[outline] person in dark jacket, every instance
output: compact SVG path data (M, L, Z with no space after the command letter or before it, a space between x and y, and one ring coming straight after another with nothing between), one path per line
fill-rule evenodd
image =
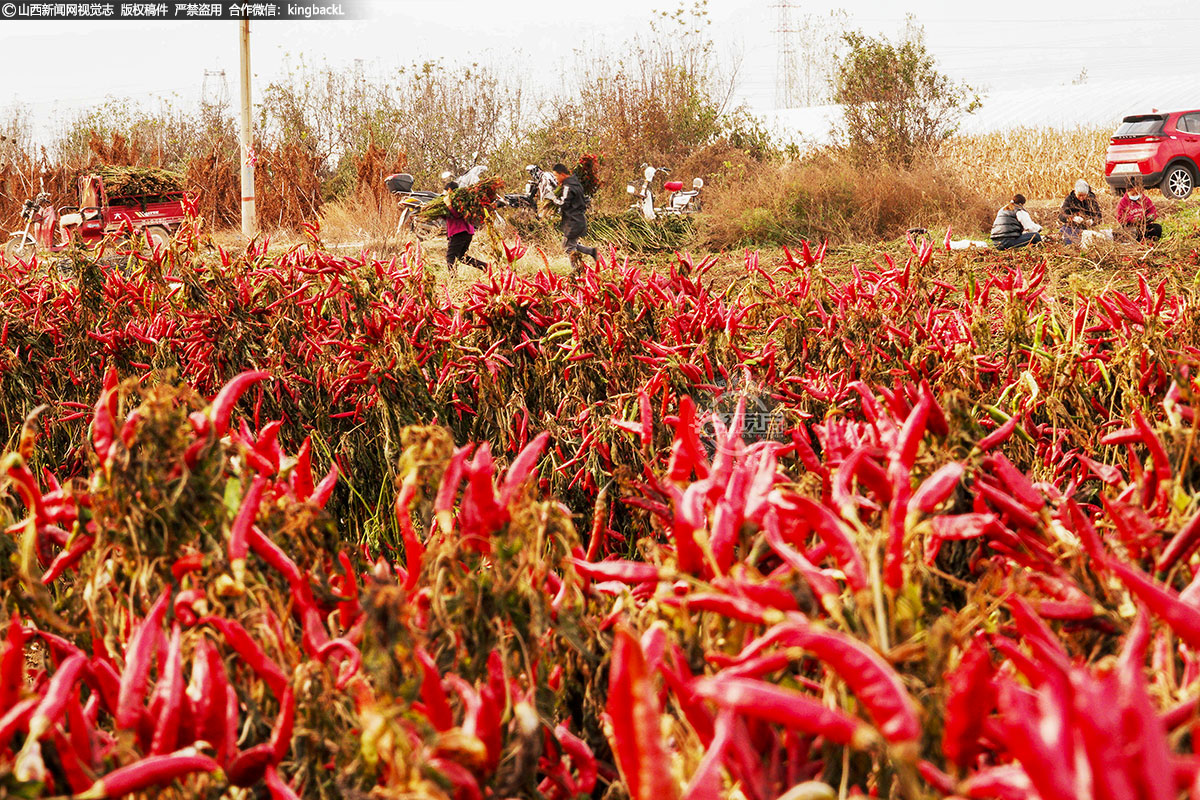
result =
M1040 243L1042 239L1040 235L1041 226L1034 222L1024 207L1026 199L1022 194L1016 194L1009 203L998 210L990 236L994 247L999 250L1023 247L1027 245Z
M475 230L471 224L452 210L447 202L447 207L446 230L448 239L447 252L447 267L451 277L457 274L457 262L461 261L480 270L484 270L488 267L486 263L467 255ZM458 184L452 181L445 184L444 190L447 194L447 201L450 192L458 188Z
M1079 179L1076 183L1073 191L1065 198L1058 217L1064 243L1077 245L1082 243L1082 232L1098 224L1101 218L1101 212L1096 195L1085 180Z
M559 205L562 217L560 227L564 235L563 247L572 262L572 275L581 270L581 255L587 255L598 261L597 249L581 245L578 240L587 233L586 216L586 202L582 185L578 178L571 174L563 164L557 163L552 168L562 189L561 196L553 199Z

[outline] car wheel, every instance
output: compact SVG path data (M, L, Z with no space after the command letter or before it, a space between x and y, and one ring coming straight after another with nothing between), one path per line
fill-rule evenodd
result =
M1182 200L1190 196L1195 186L1196 179L1191 169L1184 164L1176 164L1168 168L1159 189L1165 198Z

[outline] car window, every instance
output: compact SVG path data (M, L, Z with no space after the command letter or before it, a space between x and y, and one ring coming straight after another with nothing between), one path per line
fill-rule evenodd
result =
M1162 132L1165 119L1159 115L1149 117L1135 117L1127 118L1123 121L1114 134L1115 138L1127 137L1132 138L1156 135Z
M1193 113L1182 116L1177 123L1177 128L1180 132L1200 134L1200 113Z

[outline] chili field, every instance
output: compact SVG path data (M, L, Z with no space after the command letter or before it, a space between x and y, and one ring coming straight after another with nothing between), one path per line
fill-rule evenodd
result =
M308 241L285 250L209 248L193 224L163 250L74 260L68 277L42 264L0 264L0 522L4 611L0 633L0 797L453 798L809 799L859 796L1039 800L1200 797L1200 470L1197 450L1200 344L1195 249L1080 275L1062 251L974 255L915 240L835 268L824 248L674 259L652 268L611 252L573 281L547 270L518 242L476 284L452 294L411 248L387 258L330 255L312 226Z

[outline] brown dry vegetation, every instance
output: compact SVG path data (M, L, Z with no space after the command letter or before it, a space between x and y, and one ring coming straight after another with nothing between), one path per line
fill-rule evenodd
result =
M702 243L715 249L756 243L788 245L803 239L841 243L895 237L911 227L951 226L971 232L992 221L993 204L937 162L927 162L905 170L886 165L858 166L828 153L820 153L796 162L756 165L746 168L731 167L711 194L700 228Z

